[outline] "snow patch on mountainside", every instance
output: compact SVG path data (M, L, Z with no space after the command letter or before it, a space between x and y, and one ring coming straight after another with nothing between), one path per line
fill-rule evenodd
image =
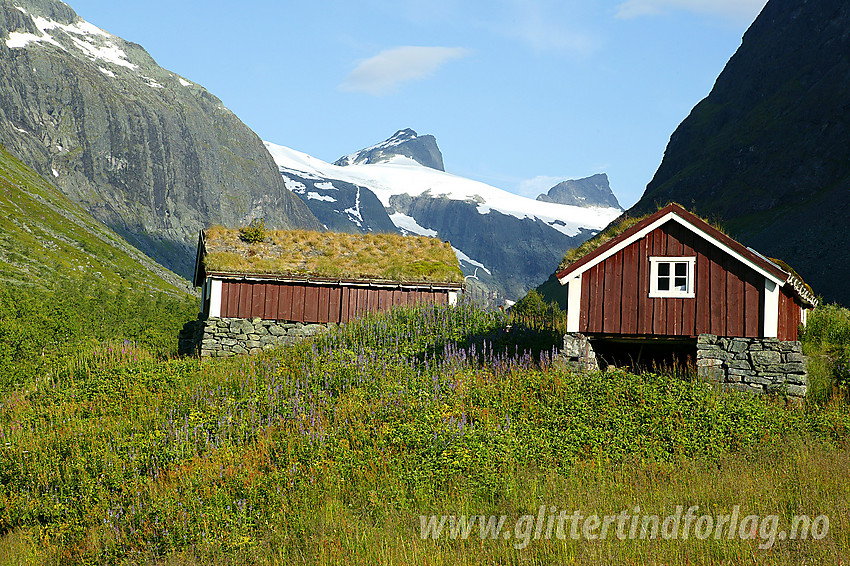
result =
M459 261L467 263L475 267L481 268L484 271L489 275L492 275L491 271L482 263L471 258L466 254L462 251L454 247L452 247Z
M335 198L312 191L306 193L306 197L309 199L323 201L332 202L336 202Z
M318 179L335 179L366 187L374 192L385 208L391 210L390 200L393 196L405 194L415 197L422 195L476 203L479 214L488 214L494 211L521 219L538 219L567 236L577 236L583 229L600 230L622 213L618 209L606 207L582 207L543 202L516 195L489 185L423 166L408 157L394 156L389 161L375 164L339 166L328 163L298 151L268 142L264 142L284 176L287 171L297 172L302 177L314 176Z
M361 191L359 186L357 189L355 204L354 207L348 208L343 211L351 218L351 220L357 224L357 226L362 227L363 220L360 209L360 201Z
M40 33L39 35L26 32L11 32L6 42L8 48L23 48L34 42L42 42L49 43L67 51L66 47L56 40L48 31L53 30L60 30L65 32L68 38L85 56L94 61L99 60L132 69L138 69L137 65L127 61L127 54L113 41L118 38L83 20L70 24L64 24L39 16L31 15L23 7L15 6L20 11L29 16Z
M410 233L423 236L434 237L438 235L437 231L424 227L418 224L415 219L402 213L394 213L389 216L393 223L406 235Z

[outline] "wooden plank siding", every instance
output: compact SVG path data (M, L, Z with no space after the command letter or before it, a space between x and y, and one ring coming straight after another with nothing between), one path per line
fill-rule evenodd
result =
M657 228L642 238L589 268L582 276L581 311L579 318L579 331L590 334L677 336L695 337L703 333L731 336L760 337L763 333L761 323L764 306L764 277L678 223L671 221ZM694 298L649 298L650 270L649 260L650 256L696 257L694 268ZM787 324L794 324L789 318Z
M779 340L798 340L798 332L799 326L802 322L802 303L792 293L787 287L783 287L780 293L779 302L779 317L778 336Z
M380 288L265 281L226 281L222 281L221 318L249 318L259 317L264 319L308 323L344 323L370 312L383 312L397 306L424 304L447 304L449 291L435 291L412 288Z

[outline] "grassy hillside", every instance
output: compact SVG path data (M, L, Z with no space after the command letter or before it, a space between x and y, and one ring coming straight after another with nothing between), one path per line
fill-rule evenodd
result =
M58 190L0 146L0 221L3 227L0 231L0 281L50 286L57 278L69 277L97 280L116 287L121 286L180 295L188 292L188 283L148 258L67 198Z
M402 310L353 323L317 340L254 357L228 360L155 360L142 349L92 347L62 360L34 381L0 398L0 564L64 563L273 564L482 564L486 563L759 564L841 563L850 559L848 493L850 412L842 400L786 407L780 399L720 393L700 380L651 374L573 372L551 361L545 347L550 337L517 324L508 328L503 315L463 305ZM620 540L611 533L604 541L536 536L528 527L542 505L599 516L633 510L665 516L679 506L699 506L699 514L727 514L738 504L742 515L774 516L784 530L796 515L829 516L828 534L805 540L782 540L776 529L742 529L743 537ZM431 515L506 515L509 538L449 535L422 537L422 521ZM538 355L522 352L537 345Z

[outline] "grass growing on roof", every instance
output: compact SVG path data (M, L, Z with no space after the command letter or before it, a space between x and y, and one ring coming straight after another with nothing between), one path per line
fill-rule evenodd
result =
M206 270L213 272L298 275L312 275L326 277L381 279L404 281L445 282L462 283L463 276L450 244L435 238L420 236L403 236L396 234L369 234L361 235L301 230L270 230L263 241L249 244L241 239L238 230L215 226L206 231L206 255L204 259Z
M579 246L568 250L562 259L558 267L557 272L562 271L586 255L594 251L608 241L616 237L646 218L649 214L638 217L623 217L621 221L616 224L611 225L597 235L586 241Z
M656 211L637 217L621 216L616 223L608 226L604 230L575 248L568 250L559 264L556 273L565 269L586 255L591 253L610 240L618 236L633 226L644 220L656 212ZM692 211L688 211L690 212L722 233L727 234L726 228L718 222L708 220L701 217ZM660 210L673 203L667 203L657 208Z

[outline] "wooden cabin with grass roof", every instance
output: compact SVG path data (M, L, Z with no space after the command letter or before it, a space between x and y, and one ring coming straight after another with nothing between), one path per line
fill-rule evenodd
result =
M380 312L396 306L421 304L453 304L463 287L463 275L450 244L435 238L392 234L355 234L293 230L266 230L257 224L241 229L232 229L216 226L200 232L193 284L203 289L203 317L275 320L309 324L344 323L365 313Z
M568 331L602 335L695 337L705 333L726 337L797 339L799 326L805 323L807 311L817 304L812 291L785 263L770 259L739 243L714 226L674 202L641 220L629 219L565 257L556 275L560 283L567 286Z
M805 390L805 366L798 340L798 329L806 323L808 311L818 303L810 287L784 262L768 258L734 240L717 227L674 203L640 219L625 219L566 255L555 276L567 289L567 331L581 336L580 346L592 342L597 352L604 351L619 363L639 360L647 349L663 352L675 348L697 361L697 365L738 389L759 390L786 384L796 395Z

